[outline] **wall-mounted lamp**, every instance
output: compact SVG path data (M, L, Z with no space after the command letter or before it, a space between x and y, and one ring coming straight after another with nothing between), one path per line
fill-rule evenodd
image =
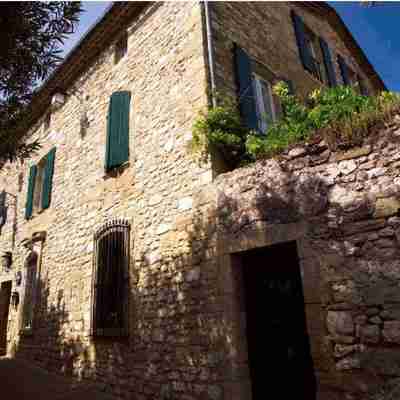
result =
M17 307L19 303L19 293L17 291L13 291L11 295L11 303L14 308L18 308Z
M12 261L12 253L8 251L6 253L5 251L1 257L1 262L3 270L3 271L7 272L11 269Z
M52 109L56 110L60 108L65 102L65 98L64 94L58 92L54 94L51 99L51 105Z

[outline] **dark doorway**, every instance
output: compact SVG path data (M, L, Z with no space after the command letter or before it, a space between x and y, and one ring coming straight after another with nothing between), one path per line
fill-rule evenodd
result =
M245 292L247 323L247 335L250 372L252 383L253 400L278 399L297 399L312 400L316 398L316 384L306 326L302 282L296 246L296 242L289 242L242 253L243 276Z
M0 289L0 355L5 355L7 348L7 327L9 311L10 304L12 281L2 282Z

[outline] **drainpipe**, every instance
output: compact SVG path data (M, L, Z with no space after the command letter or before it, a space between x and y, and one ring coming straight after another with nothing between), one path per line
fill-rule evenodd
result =
M209 65L210 76L211 86L211 96L212 106L215 107L216 105L215 92L216 86L215 81L214 58L214 51L212 43L212 35L211 24L210 11L210 7L207 0L204 0L204 4L206 24L207 44L208 57Z

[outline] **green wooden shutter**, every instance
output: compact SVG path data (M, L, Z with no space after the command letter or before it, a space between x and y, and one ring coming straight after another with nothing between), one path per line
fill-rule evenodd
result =
M56 148L52 148L46 156L46 163L44 169L43 188L41 201L41 205L42 209L47 209L50 205L51 199L52 185L54 169L54 165Z
M7 211L6 204L6 194L5 190L4 190L0 192L0 229L6 222Z
M118 166L129 160L129 120L130 98L131 96L129 91L120 91L112 94L109 105L107 128L106 148L105 165L106 171Z
M26 203L25 214L25 218L28 219L32 216L33 206L33 198L35 183L36 176L37 172L37 168L36 165L34 165L30 167L29 179L28 182L28 187Z
M321 37L319 39L324 61L325 69L327 73L329 87L330 86L332 87L337 85L336 76L334 68L331 57L331 53L328 45L325 40Z
M241 115L246 126L251 129L258 129L256 106L252 80L252 73L251 60L244 50L235 44L234 48L235 68L238 91L239 106Z
M338 62L340 69L344 85L349 85L351 84L349 76L348 69L347 65L344 60L339 54L338 57Z
M305 69L312 73L316 73L316 67L313 60L310 49L308 45L306 40L305 29L303 21L300 16L298 16L292 9L291 15L295 32L296 39L299 51L300 58Z

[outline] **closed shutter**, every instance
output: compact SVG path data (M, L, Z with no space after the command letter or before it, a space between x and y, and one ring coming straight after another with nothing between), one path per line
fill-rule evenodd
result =
M344 60L339 54L338 56L338 62L340 69L344 85L349 85L351 84L349 74L347 65Z
M357 75L358 85L359 83L360 93L364 96L368 96L369 94L368 88L366 86L364 81L360 75Z
M4 191L0 192L0 229L5 224L6 220L7 211L6 206L6 192L3 190Z
M46 155L46 163L44 169L43 187L42 198L41 200L42 202L41 206L43 210L50 206L51 199L52 185L54 169L54 165L56 148L54 148Z
M324 63L327 74L328 80L328 85L332 87L337 85L336 76L334 68L331 57L331 53L328 45L324 39L320 37L319 39L322 52L323 56Z
M106 146L105 167L106 171L121 165L129 159L129 120L130 98L130 92L126 91L120 91L112 94L110 100L108 116Z
M296 38L300 56L300 58L305 69L312 73L316 73L316 68L312 57L311 52L306 40L305 29L303 20L292 10L291 15L294 27Z
M35 183L36 176L37 172L37 168L36 165L34 165L30 167L29 179L28 182L28 187L26 203L25 214L25 218L28 219L32 216L33 206L33 198Z
M238 90L238 96L240 112L244 123L247 127L254 130L258 129L256 106L254 91L252 83L252 72L251 61L249 57L243 49L236 45L234 48L235 67Z

